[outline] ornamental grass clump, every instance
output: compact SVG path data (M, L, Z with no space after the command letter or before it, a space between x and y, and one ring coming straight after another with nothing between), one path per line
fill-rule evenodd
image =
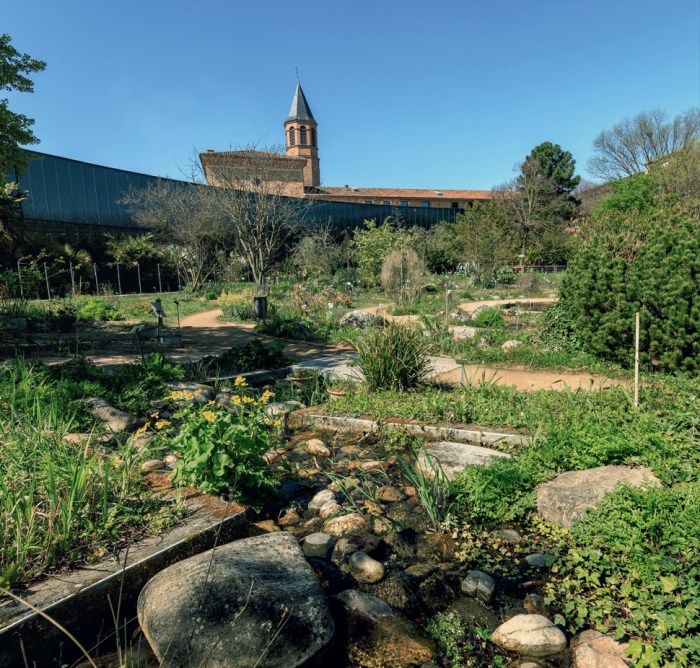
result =
M173 483L195 487L202 491L242 501L254 507L261 497L276 487L276 483L263 457L274 445L278 438L279 421L270 420L265 411L266 405L274 395L269 389L257 397L242 377L237 377L230 406L222 407L211 401L204 405L190 403L194 395L188 392L174 392L170 398L177 400L185 399L188 403L173 415L180 424L179 432L171 441L172 449L182 454L173 478Z
M381 328L374 329L355 341L349 342L357 353L356 364L363 373L367 387L371 390L407 390L420 385L425 379L430 368L430 362L428 354L428 343L419 330L394 323L390 323Z

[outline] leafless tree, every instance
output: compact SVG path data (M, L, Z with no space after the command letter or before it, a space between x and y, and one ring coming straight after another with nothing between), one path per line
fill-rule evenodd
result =
M212 277L217 265L217 253L227 244L227 231L225 220L217 204L215 189L207 186L159 179L144 189L132 189L122 196L121 202L128 205L134 218L139 225L152 231L156 242L173 250L170 254L183 271L191 288L195 290Z
M642 173L656 160L680 149L687 149L700 138L700 109L692 108L670 120L667 113L659 109L641 113L632 119L624 119L610 130L604 130L595 139L593 145L595 155L589 160L588 169L593 175L607 180Z
M200 154L201 170L209 184L216 186L217 195L214 199L215 205L225 223L240 254L247 263L254 281L260 285L279 259L282 251L299 229L306 216L307 204L303 197L303 168L306 160L286 156L279 149L267 148L260 150L254 145L245 149L215 153L209 152Z
M425 263L411 247L392 250L383 261L381 272L381 282L387 297L395 299L400 306L410 305L415 302L423 290L426 267Z
M304 234L294 248L293 255L294 262L305 277L315 274L331 274L342 266L345 259L344 249L329 224L309 228L309 232Z

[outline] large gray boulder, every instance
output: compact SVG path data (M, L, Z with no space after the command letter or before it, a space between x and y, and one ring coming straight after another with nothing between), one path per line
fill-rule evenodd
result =
M366 329L372 327L384 325L386 321L384 317L380 315L361 310L355 310L347 313L341 318L340 323L341 327L345 325L358 329Z
M115 407L104 399L97 397L86 399L86 404L95 417L98 418L106 430L116 433L134 431L144 423L138 418Z
M284 531L254 537L227 544L178 563L160 572L146 584L138 599L138 619L145 635L162 667L206 666L212 668L255 665L268 668L293 668L301 665L319 652L333 637L334 626L323 591L293 535Z
M435 468L439 465L448 480L454 480L455 475L464 470L465 466L484 465L490 464L494 458L511 458L508 454L493 449L462 443L444 441L433 444L428 450L421 450L416 461L416 468L418 472L431 479L435 476Z
M570 529L574 520L582 518L589 509L595 507L605 495L613 491L620 485L640 486L644 484L661 487L661 481L653 474L652 470L646 467L632 468L624 466L605 466L585 470L562 473L552 480L538 486L536 490L538 514L544 519Z

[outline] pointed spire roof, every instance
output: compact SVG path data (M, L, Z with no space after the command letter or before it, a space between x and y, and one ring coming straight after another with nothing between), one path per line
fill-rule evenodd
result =
M292 102L289 114L285 122L296 121L315 121L303 91L299 82L298 81Z

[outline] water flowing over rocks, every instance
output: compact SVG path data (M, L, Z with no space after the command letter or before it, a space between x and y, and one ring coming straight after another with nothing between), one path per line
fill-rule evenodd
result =
M139 597L138 616L143 631L163 667L206 665L210 668L254 665L264 656L262 664L270 668L292 668L302 665L320 651L333 637L334 626L323 591L294 537L284 531L245 539L227 544L178 563L160 572L146 584Z

